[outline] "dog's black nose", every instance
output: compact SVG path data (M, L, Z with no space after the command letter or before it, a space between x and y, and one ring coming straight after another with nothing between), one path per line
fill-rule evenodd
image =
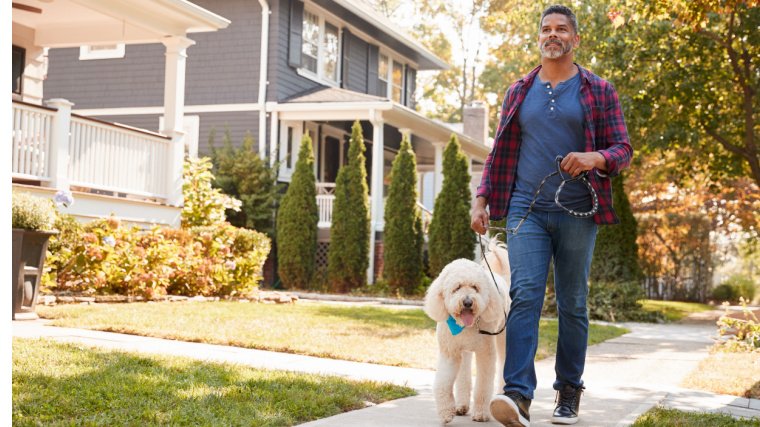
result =
M463 306L468 309L472 307L473 303L472 299L468 296L467 298L466 296L463 302Z

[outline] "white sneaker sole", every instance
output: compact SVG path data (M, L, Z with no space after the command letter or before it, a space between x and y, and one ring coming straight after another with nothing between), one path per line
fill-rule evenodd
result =
M495 395L490 402L490 408L491 416L505 426L513 426L530 427L530 421L521 416L518 408L514 401L503 395Z
M558 417L552 417L550 421L554 424L559 424L568 425L577 423L579 421L579 417L570 418Z

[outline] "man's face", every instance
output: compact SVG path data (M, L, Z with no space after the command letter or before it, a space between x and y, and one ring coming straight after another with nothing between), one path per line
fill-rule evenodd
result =
M550 14L544 17L539 30L538 41L538 45L541 53L544 58L554 59L571 53L573 49L578 47L580 39L578 34L575 33L571 21L567 16L560 14Z

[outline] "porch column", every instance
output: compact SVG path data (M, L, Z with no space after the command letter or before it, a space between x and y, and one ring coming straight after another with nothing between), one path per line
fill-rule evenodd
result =
M371 180L371 205L370 209L371 223L370 246L370 256L367 281L370 285L374 283L375 269L375 257L376 235L378 231L382 231L384 227L383 181L384 167L384 122L381 116L378 118L372 110L370 113L370 120L373 127L373 142Z
M50 171L46 171L51 181L42 185L59 190L70 191L68 168L70 162L69 149L69 138L71 118L71 108L74 104L69 101L64 99L56 98L46 102L49 107L58 109L51 123L50 145L48 154L49 158L46 164Z
M164 104L164 128L161 132L172 138L168 155L169 161L167 167L167 204L175 206L183 205L182 188L185 136L183 127L186 57L186 49L196 43L192 40L182 36L173 36L162 39L162 43L166 46Z
M434 190L434 201L440 192L442 188L443 180L442 170L443 166L443 151L445 147L446 143L440 142L433 142L432 144L435 149L434 172L435 181ZM433 206L434 211L436 206Z

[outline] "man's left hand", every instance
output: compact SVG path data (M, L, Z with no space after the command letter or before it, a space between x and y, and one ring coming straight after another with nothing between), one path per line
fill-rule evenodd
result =
M571 152L565 156L560 165L563 172L567 173L574 177L583 172L595 168L603 172L607 171L607 165L605 157L600 152Z

